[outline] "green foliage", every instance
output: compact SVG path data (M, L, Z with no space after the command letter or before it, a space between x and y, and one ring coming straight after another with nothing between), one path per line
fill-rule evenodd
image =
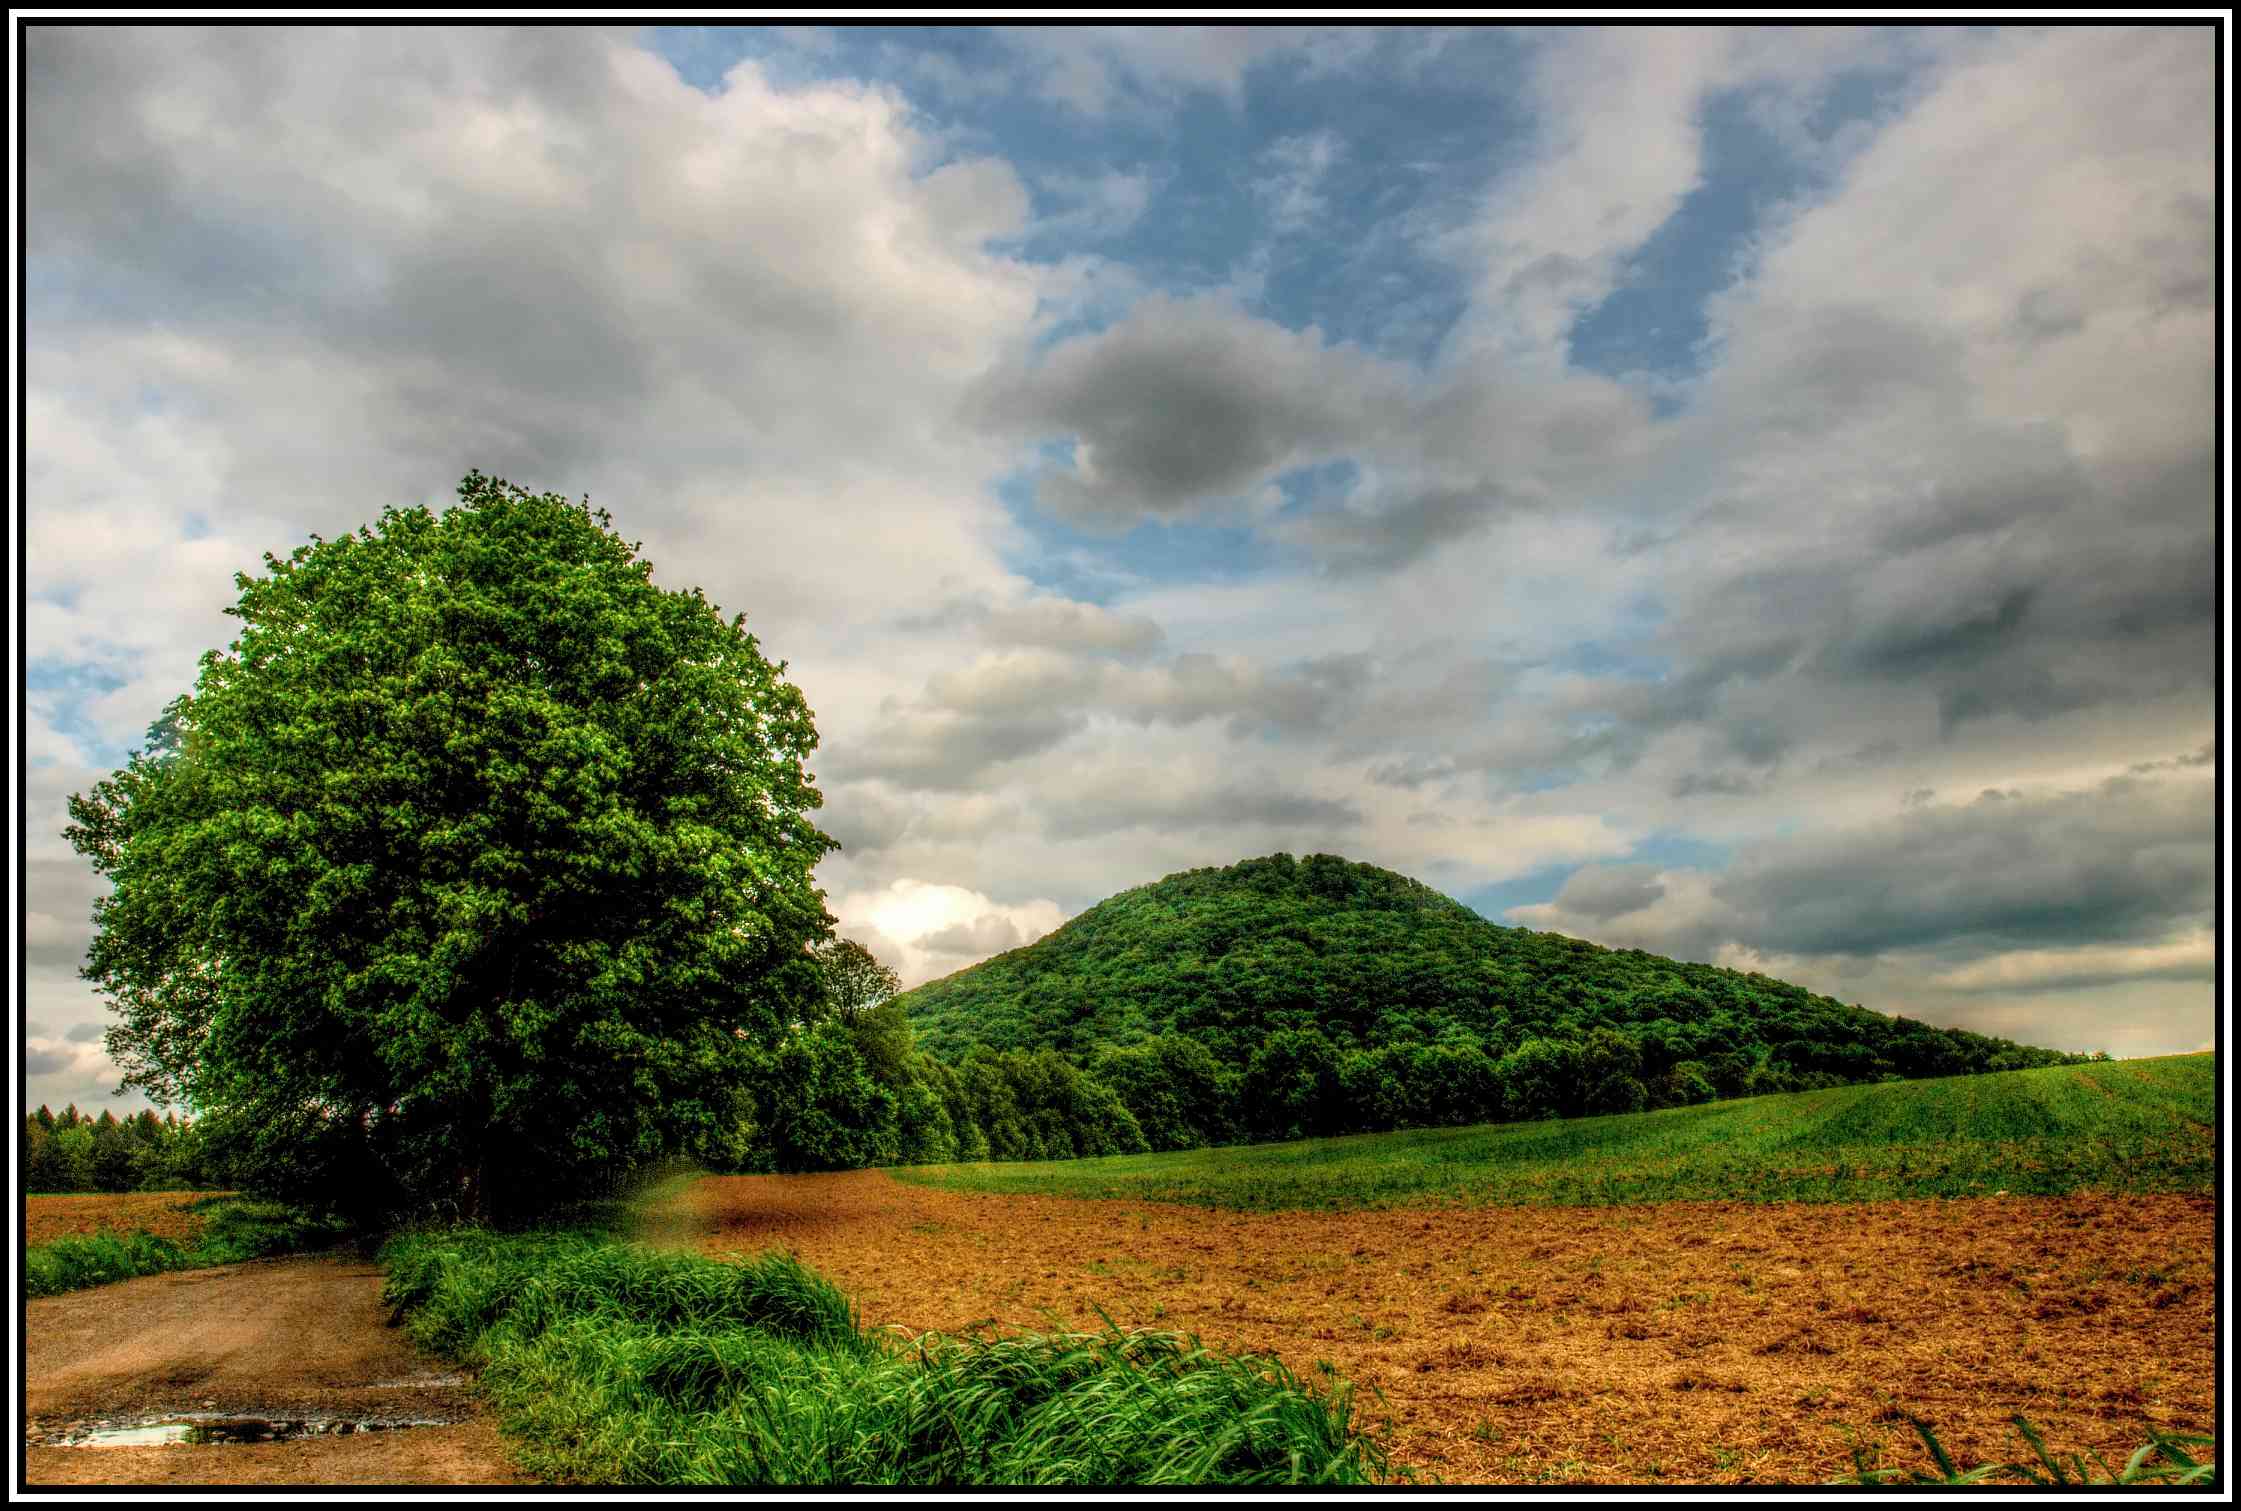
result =
M913 1082L914 1035L899 1002L888 1000L849 1016L844 1021L854 1047L868 1075L881 1084L897 1090Z
M847 1025L829 1022L789 1033L755 1079L762 1136L759 1147L770 1168L783 1173L860 1168L893 1156L898 1143L897 1097L870 1073Z
M1163 1035L1128 1046L1105 1046L1088 1066L1091 1077L1112 1090L1133 1117L1151 1149L1160 1151L1227 1143L1238 1135L1233 1110L1238 1097L1229 1077L1204 1045L1183 1035Z
M383 1250L390 1274L384 1299L412 1315L414 1340L451 1356L482 1360L475 1351L501 1322L517 1333L536 1333L575 1318L671 1330L753 1329L807 1342L869 1350L852 1308L841 1292L784 1254L735 1265L714 1263L689 1254L625 1246L591 1231L519 1235L471 1229L406 1235Z
M1318 1029L1276 1029L1254 1051L1245 1068L1239 1091L1246 1124L1255 1137L1272 1140L1312 1137L1335 1131L1339 1118L1339 1064L1336 1048Z
M407 1234L384 1249L389 1298L420 1344L476 1366L531 1468L562 1483L731 1486L1228 1485L1365 1484L1384 1467L1378 1449L1354 1429L1349 1388L1309 1389L1273 1360L1224 1355L1172 1334L1119 1332L988 1338L902 1337L862 1329L841 1293L785 1255L734 1264L616 1244L591 1233L501 1235L467 1231Z
M809 947L830 929L810 871L833 844L809 819L821 800L802 764L817 744L809 707L736 618L726 621L699 591L665 591L601 512L470 473L454 510L394 509L358 534L314 542L237 579L240 637L202 660L200 677L124 768L71 802L70 841L109 882L87 968L120 1015L106 1042L132 1087L200 1110L209 1137L238 1158L243 1181L268 1194L392 1207L536 1206L560 1192L734 1133L749 1117L740 1087L790 1024L813 1015L825 986Z
M178 1243L144 1232L118 1233L105 1230L89 1237L70 1237L26 1249L23 1270L25 1296L46 1296L189 1267L194 1263Z
M813 952L822 981L827 1010L849 1019L866 1013L893 997L900 989L900 977L862 945L847 939L832 939L815 946Z
M59 1116L43 1105L25 1120L20 1156L24 1190L45 1194L206 1189L229 1184L199 1125L148 1110L120 1120L106 1111L98 1118L86 1118L71 1104Z
M25 1189L34 1192L88 1192L96 1190L93 1154L94 1133L90 1127L74 1126L47 1131L34 1125L28 1128L23 1152Z
M70 1237L26 1249L23 1270L25 1296L45 1296L169 1271L206 1267L331 1246L350 1236L348 1225L337 1219L276 1203L217 1197L192 1248L144 1231L123 1234L105 1229L89 1237Z
M1933 1470L1872 1466L1863 1447L1853 1446L1855 1473L1828 1483L1882 1486L1974 1486L2007 1478L2038 1486L2072 1488L2153 1485L2216 1485L2216 1464L2198 1461L2186 1450L2215 1444L2213 1438L2148 1429L2148 1441L2134 1451L2120 1470L2096 1454L2068 1453L2067 1462L2049 1449L2042 1435L2020 1414L2009 1418L2030 1449L2035 1463L1986 1464L1969 1470L1960 1469L1926 1422L1910 1414L1907 1418L1930 1456Z
M1111 897L1040 941L907 993L901 998L929 1054L955 1060L976 1049L1056 1049L1130 1080L1130 1104L1165 1129L1173 1121L1142 1088L1139 1071L1108 1056L1176 1035L1195 1041L1243 1080L1233 1109L1259 1137L1290 1128L1382 1129L1493 1115L1504 1098L1507 1117L1564 1116L1697 1101L1705 1084L1727 1097L1856 1082L2068 1063L2079 1058L1877 1014L1768 978L1494 924L1420 882L1332 856L1277 856L1180 874ZM1388 1053L1435 1046L1472 1051L1509 1067L1492 1088L1475 1062ZM1344 1095L1343 1113L1311 1110L1293 1075ZM1320 1034L1337 1056L1331 1067L1295 1037ZM1558 1061L1566 1044L1578 1047L1578 1066Z
M221 1199L213 1204L189 1257L196 1266L234 1263L330 1247L354 1235L349 1222L330 1213L313 1211L279 1202L249 1198Z
M2208 1193L2215 1189L2216 1062L2207 1054L1829 1089L1623 1115L1417 1131L1060 1163L958 1165L896 1172L904 1179L974 1191L1160 1201L1252 1210L1375 1206L1444 1199L1490 1204L1602 1205L1691 1200L1768 1201L2065 1194L2081 1190Z
M984 1158L1000 1160L1064 1159L1143 1151L1150 1147L1134 1117L1115 1092L1051 1050L977 1054L966 1060L951 1083L957 1096L952 1112L953 1127L969 1124L985 1145Z
M1700 1061L1683 1061L1670 1068L1660 1082L1657 1097L1659 1104L1667 1106L1688 1106L1714 1100L1718 1094L1707 1067Z
M1494 1074L1501 1088L1503 1104L1513 1118L1558 1118L1574 1116L1583 1111L1585 1062L1581 1046L1569 1040L1530 1037L1497 1063Z
M704 1139L694 1152L709 1169L794 1172L969 1159L1059 1159L1144 1151L1149 1145L1132 1110L1116 1089L1052 1051L975 1055L960 1066L947 1066L917 1053L909 1023L889 999L852 1012L834 1012L791 1029L740 1086L741 1102L752 1109L728 1140ZM1203 1057L1203 1050L1191 1045L1184 1058Z

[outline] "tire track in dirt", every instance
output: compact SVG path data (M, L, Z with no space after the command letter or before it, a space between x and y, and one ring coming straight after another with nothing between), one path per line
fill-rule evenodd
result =
M388 1326L380 1268L360 1260L325 1257L274 1260L164 1274L28 1302L25 1333L27 1485L98 1484L231 1485L338 1485L525 1484L464 1382L415 1349L402 1329ZM41 1440L80 1421L212 1412L228 1416L437 1419L457 1424L254 1444L111 1448L41 1446Z
M710 1253L792 1252L847 1290L871 1324L961 1332L977 1325L1097 1327L1099 1305L1120 1325L1195 1332L1211 1344L1277 1355L1305 1379L1325 1360L1360 1387L1358 1413L1375 1422L1396 1461L1452 1483L1813 1483L1848 1470L1852 1440L1885 1451L1884 1463L1926 1463L1902 1412L1924 1416L1963 1463L2011 1462L2026 1452L2006 1418L2020 1411L2060 1450L2096 1450L2118 1464L2156 1426L2214 1430L2215 1202L2199 1197L2000 1198L1837 1204L1682 1203L1629 1208L1412 1207L1350 1212L1236 1213L1150 1203L968 1194L907 1185L877 1171L810 1177L709 1177L671 1199L656 1217L661 1232Z

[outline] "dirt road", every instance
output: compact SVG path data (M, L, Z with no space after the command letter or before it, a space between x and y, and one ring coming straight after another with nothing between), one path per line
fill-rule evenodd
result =
M362 1485L520 1484L525 1482L458 1378L414 1348L380 1301L381 1271L364 1261L321 1257L278 1260L166 1274L28 1302L25 1340L27 1484L207 1485L259 1484ZM433 1419L451 1424L262 1443L98 1448L44 1446L42 1441L84 1422L157 1417L176 1413L265 1418Z

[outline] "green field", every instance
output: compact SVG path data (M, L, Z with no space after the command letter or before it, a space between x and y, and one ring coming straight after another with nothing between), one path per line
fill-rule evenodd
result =
M977 1192L1133 1199L1254 1210L1356 1207L1447 1200L1484 1204L1600 1205L1687 1200L1839 1200L2069 1193L2079 1191L2208 1193L2214 1187L2216 1059L2206 1053L1757 1097L1640 1114L1440 1129L1059 1162L927 1166L894 1171L899 1179Z

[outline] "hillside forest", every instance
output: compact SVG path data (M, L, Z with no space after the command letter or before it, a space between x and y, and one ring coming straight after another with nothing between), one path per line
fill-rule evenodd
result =
M1279 855L1175 875L1113 896L1034 944L891 998L857 984L824 1020L796 1027L755 1098L762 1127L747 1168L792 1171L872 1165L1055 1159L1402 1129L1630 1112L1770 1093L2076 1063L2088 1058L1877 1013L1771 978L1492 923L1421 882L1329 855Z

